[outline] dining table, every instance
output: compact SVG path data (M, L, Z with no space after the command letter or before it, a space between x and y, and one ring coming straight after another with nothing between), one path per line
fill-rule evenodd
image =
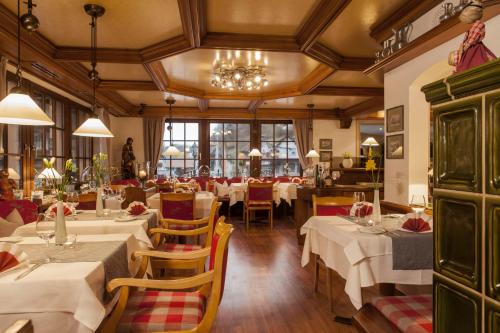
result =
M26 268L0 273L0 331L2 332L18 319L31 319L36 333L71 332L80 333L95 332L101 323L116 303L119 293L110 294L105 290L107 282L114 278L134 276L139 264L131 260L131 254L141 247L133 234L116 234L79 235L77 243L71 248L51 246L47 247L44 241L37 237L23 237L21 242L15 244L28 254L29 259L46 254L52 258L51 262L43 264L21 279L15 280Z
M124 215L124 211L112 210L108 216L97 216L95 211L80 211L74 216L66 216L66 225L67 233L77 235L78 239L81 235L106 234L132 234L139 243L139 246L144 249L151 248L152 244L148 234L149 229L158 226L158 210L154 209L149 209L145 214L132 217L135 219L128 221L120 221L119 216ZM29 223L18 228L14 231L13 236L36 236L36 223ZM51 223L49 220L47 223Z
M309 263L312 254L317 255L323 260L327 267L335 271L346 281L344 289L352 304L359 310L363 305L362 292L362 287L368 287L383 283L418 285L432 285L432 259L427 266L419 266L421 269L394 269L393 254L393 240L398 237L407 237L402 231L385 232L380 234L373 234L361 232L361 226L351 218L339 216L311 216L302 227L300 231L305 237L301 261L303 267ZM428 248L421 249L421 254L426 251L432 255L432 234L425 239L430 240Z
M281 183L279 184L273 184L273 200L277 207L280 205L282 196L283 195L285 200L289 199L288 201L291 206L291 200L297 198L295 189L295 197L292 197L293 191L288 192L288 188L293 184L291 183ZM243 202L245 198L245 192L247 191L248 185L247 183L231 183L229 186L229 205L232 206L238 202Z
M199 219L204 218L209 216L212 202L215 198L215 196L212 192L201 191L199 192L195 192L195 218ZM161 205L160 204L160 193L157 193L147 198L147 204L150 209L155 209L159 210Z

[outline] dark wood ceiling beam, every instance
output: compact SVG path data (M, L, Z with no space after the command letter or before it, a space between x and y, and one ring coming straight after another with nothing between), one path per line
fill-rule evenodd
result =
M254 113L255 113L260 106L266 101L263 100L253 100L249 102L248 107L247 107L249 112Z
M344 57L338 69L342 70L359 71L364 71L375 63L375 58L360 58L348 57Z
M302 94L307 94L313 90L335 71L334 69L324 64L321 64L313 70L310 74L306 76L298 86L298 90Z
M174 107L172 109L172 119L237 119L250 120L254 118L254 114L249 112L248 108L208 108L206 112L201 112L199 108L195 107ZM308 119L309 115L309 109L280 109L260 108L262 109L257 109L256 114L257 119L265 120L284 119ZM145 106L143 117L166 116L169 110L167 106ZM316 119L339 119L337 113L333 110L315 110L313 116Z
M143 62L151 62L159 60L178 54L191 50L193 47L187 39L182 35L172 38L147 47L139 51Z
M158 89L158 90L163 91L167 91L167 88L169 84L169 80L166 72L161 62L159 61L153 61L155 62L146 63L145 62L144 67L150 76L152 80Z
M300 48L296 42L295 37L291 36L278 36L268 35L246 34L230 33L208 32L202 41L201 48L214 49L229 49L252 50L287 52L300 52Z
M351 87L329 86L319 86L309 92L308 94L313 95L338 96L372 96L370 97L379 96L384 96L384 88L360 87Z
M201 112L207 112L209 107L209 100L201 98L199 98L198 101L198 107Z
M405 25L406 23L414 21L434 7L442 3L442 0L407 0L391 14L373 25L370 29L370 36L380 43L393 35L392 29L398 29Z
M157 91L158 89L153 81L146 81L124 80L101 80L99 83L98 89L103 90L120 90L141 91Z
M120 49L108 49L100 48L96 53L98 62L108 63L142 64L142 59L141 55L138 50ZM72 62L89 62L91 57L91 52L90 48L80 47L57 47L54 56L55 60L63 62L67 61Z
M305 54L316 60L333 68L342 70L363 71L369 67L375 62L375 58L364 58L348 57L344 57L325 45L318 42L315 42L309 49L305 51Z
M305 20L296 36L296 38L301 50L307 50L318 40L321 35L343 11L351 1L349 0L321 0L317 6L314 9L310 16Z
M378 111L384 110L384 96L376 96L378 97L373 97L367 100L352 106L348 108L344 109L342 113L344 117L348 117L350 118L364 114L372 113Z
M192 47L200 47L202 41L207 32L207 0L178 0L179 9L184 35Z

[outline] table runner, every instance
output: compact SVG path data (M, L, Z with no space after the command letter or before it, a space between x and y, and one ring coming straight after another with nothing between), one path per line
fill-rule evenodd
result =
M417 233L401 231L400 230L387 234L392 240L393 270L410 270L433 269L433 237L432 233Z
M67 221L86 221L109 220L114 220L120 216L120 214L124 214L124 212L117 211L113 211L107 216L97 216L95 211L77 211L78 213L76 219L72 216L67 216L66 219ZM139 216L135 216L137 220L147 220L148 224L148 228L154 228L158 226L157 216L157 212L148 212L148 214L141 215Z
M74 248L64 248L57 252L51 251L50 256L52 261L58 263L87 262L102 262L105 271L104 284L104 292L103 297L105 301L109 301L112 297L106 291L107 283L115 278L130 277L127 255L127 246L126 242L118 241L109 241L107 242L84 242L75 244ZM46 258L46 245L36 244L19 244L22 250L28 254L30 261L39 261Z

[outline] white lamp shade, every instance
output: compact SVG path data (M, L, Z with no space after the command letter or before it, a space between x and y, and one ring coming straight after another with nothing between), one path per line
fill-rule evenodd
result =
M33 101L29 95L21 93L9 93L0 103L0 123L7 124L42 126L47 126L54 125L54 123L50 117Z
M250 157L262 157L262 155L258 148L253 148L248 155Z
M94 118L89 118L78 128L72 134L78 136L95 137L104 137L102 138L114 137L114 136L101 120L93 117Z
M14 180L20 180L20 175L12 168L8 168L8 178Z
M379 146L379 143L372 137L368 137L362 144L362 146Z
M62 179L62 177L55 168L45 168L38 176L39 179Z
M306 155L305 157L310 158L319 158L320 156L317 151L316 151L313 149L311 149Z
M170 146L164 151L163 155L167 157L174 156L178 156L180 153L180 151L174 146Z

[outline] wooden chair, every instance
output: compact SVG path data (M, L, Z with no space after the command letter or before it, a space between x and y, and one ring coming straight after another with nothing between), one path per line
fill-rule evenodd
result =
M195 193L189 192L185 193L160 193L160 206L161 220L176 220L185 222L186 221L191 221L195 220ZM176 230L187 230L194 229L193 224L185 223L179 223L175 224L170 223L170 228Z
M120 290L118 303L100 327L99 332L106 333L126 331L127 332L143 332L147 331L162 332L198 332L208 333L213 325L223 293L227 262L228 242L233 229L231 225L225 224L222 216L216 226L214 236L210 247L195 251L182 253L168 253L156 251L139 251L134 253L134 258L147 262L151 258L186 260L204 260L209 257L209 271L194 276L175 280L154 280L130 278L122 278L114 279L108 283L107 290L111 292L119 288ZM141 267L145 266L141 262ZM185 313L190 315L180 315Z
M156 251L160 251L174 253L179 253L197 250L204 248L209 247L211 243L215 224L219 217L219 211L221 204L214 199L211 205L210 213L208 217L196 220L191 220L161 219L161 228L153 228L149 231L152 237L154 247ZM166 269L197 269L199 274L204 271L204 260L200 261L189 261L183 260L179 261L171 260L161 260L151 259L153 271L157 277L163 274L159 274ZM198 237L198 240L201 235L206 235L204 246L193 244L168 243L168 236ZM168 225L181 225L188 223L196 228L188 230L171 229Z
M268 217L271 229L273 229L273 183L255 183L248 183L248 187L246 193L245 191L245 196L243 208L243 217L246 224L246 228L248 232L249 227L250 217L250 212L253 211L265 210L268 211Z
M317 197L314 193L312 197L313 203L313 216L328 216L349 215L353 202L353 197ZM316 254L314 254L314 291L318 292L319 276L319 272L320 266L325 268L326 272L327 291L327 295L331 311L333 311L332 284L332 270L326 266L325 262Z
M79 203L77 209L82 210L96 210L97 193L93 192L89 192L91 193L81 194L79 196Z
M146 193L142 188L134 187L129 186L125 188L125 199L122 203L122 209L126 209L132 202L137 201L141 202L146 205L147 205L146 198Z
M413 212L412 208L406 205L402 205L397 203L381 200L383 201L380 201L381 214L406 214L411 213Z
M110 188L116 193L120 193L126 186L125 185L115 184L110 184Z

